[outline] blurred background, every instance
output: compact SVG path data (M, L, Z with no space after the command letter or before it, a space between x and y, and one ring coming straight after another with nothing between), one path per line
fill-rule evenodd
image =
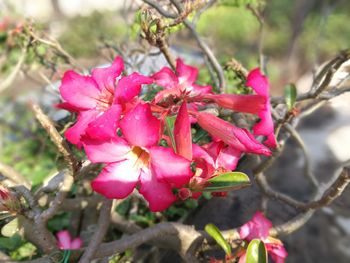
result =
M166 65L166 61L158 50L140 38L140 26L138 22L138 9L147 7L142 1L88 0L0 0L0 164L10 166L30 180L34 186L39 185L59 169L60 159L45 133L35 122L27 104L32 100L40 102L62 130L74 121L65 112L54 109L52 105L60 101L57 91L60 79L65 70L72 68L87 73L92 67L109 63L117 53L125 58L128 71L138 69L144 74L152 73ZM257 4L258 0L218 0L196 18L197 31L210 46L223 66L234 57L248 69L259 66L259 51L263 51L265 70L271 81L271 93L275 96L283 94L284 86L295 82L298 92L303 93L310 89L314 75L324 63L336 56L340 51L349 48L350 38L350 0L273 0L259 1L262 13L258 15L248 6ZM350 159L350 98L346 94L327 103L300 123L299 131L312 158L312 168L320 180L326 182L341 164ZM285 238L290 255L287 262L350 262L350 198L348 189L336 203L329 208L322 209L303 229ZM259 198L252 188L253 193L233 194L231 201L215 200L188 220L200 227L211 221L225 228L237 226L250 216L254 207L247 207L247 199ZM308 186L301 186L302 157L292 142L290 148L270 172L276 188L302 199L308 192ZM200 68L200 82L207 83L211 81L203 54L190 33L184 27L169 35L169 45L173 54ZM0 249L11 253L15 259L31 258L36 252L30 244L3 236L0 239ZM284 209L275 204L271 204L271 218L277 222L283 221L291 215L291 211L277 212ZM165 217L170 220L181 218L187 209L193 208L196 204L190 204L172 209ZM133 218L136 222L147 225L161 219L146 213ZM235 87L238 79L229 71L225 71L229 92L240 92ZM61 229L63 225L69 227L69 216L63 215L51 224L52 229ZM209 213L213 209L221 206L228 214L219 219ZM345 64L341 71L345 86L350 84L348 80L350 64ZM234 219L233 211L245 215ZM236 207L227 210L225 206Z

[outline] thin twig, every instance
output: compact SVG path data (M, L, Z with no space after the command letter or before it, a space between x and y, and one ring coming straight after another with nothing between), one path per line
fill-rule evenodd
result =
M56 214L62 205L65 200L65 199L73 184L73 178L69 172L67 171L63 171L64 175L64 179L58 192L48 208L42 212L41 217L40 215L42 222L46 222Z
M314 187L316 187L316 189L319 185L319 183L315 177L311 169L311 162L310 157L307 151L306 146L299 134L289 123L286 123L285 122L284 127L290 134L292 138L296 141L303 153L304 157L304 169L305 174Z
M1 162L0 163L0 174L8 178L13 182L18 185L23 185L27 188L30 189L31 187L31 183L17 171L12 167Z
M151 0L141 0L144 2L155 9L162 15L168 18L176 19L177 17L177 15L169 12L167 11L163 8L156 2Z
M22 49L21 54L15 66L11 72L7 77L7 78L0 83L0 93L10 87L16 78L17 75L21 69L26 57L27 53L27 47L26 47Z
M68 167L72 174L73 174L77 171L79 166L77 161L67 144L59 133L56 129L53 123L49 118L42 110L38 104L32 103L31 108L34 113L36 118L47 132L50 138L56 146L59 151L63 156L65 160L67 163Z

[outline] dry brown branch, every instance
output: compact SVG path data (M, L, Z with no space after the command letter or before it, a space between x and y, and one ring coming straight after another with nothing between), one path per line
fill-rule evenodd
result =
M92 258L93 258L100 243L102 242L105 235L108 229L110 221L110 217L112 204L112 200L106 199L105 199L100 210L100 215L97 224L97 228L90 241L82 256L79 261L79 263L87 263L91 262Z
M56 214L62 205L65 200L65 199L73 184L73 178L70 173L67 170L64 174L64 179L55 197L47 209L43 211L40 217L43 222L46 222Z
M60 210L63 211L67 211L65 212L73 211L96 208L101 204L104 199L102 196L98 195L92 195L94 196L84 197L70 198L66 198L62 204L61 203ZM42 206L45 206L49 204L53 201L53 198L49 197L46 195L40 198L38 203Z
M0 174L8 178L16 185L24 185L26 188L30 189L31 187L31 183L24 177L12 167L1 162L0 163Z
M261 189L262 189L263 193L270 197L294 207L299 210L306 211L311 209L315 209L326 206L333 202L337 198L340 196L346 187L350 182L349 167L344 167L340 173L333 182L328 189L324 191L322 195L319 199L306 203L296 200L282 193L276 191L270 187L263 173L255 174L255 178Z
M42 110L38 104L32 103L31 108L34 113L36 118L43 127L47 132L50 138L56 146L59 151L63 156L65 160L72 175L78 170L79 166L78 162L69 148L69 147L62 137L56 129L53 123L49 118Z
M175 223L161 223L143 230L138 231L132 235L123 237L119 240L105 243L99 245L94 258L102 258L113 255L138 246L147 243L163 248L172 249L179 252L185 262L196 262L199 260L194 257L194 253L199 250L206 250L217 243L203 231L197 231L191 226ZM304 225L311 216L314 210L298 215L285 223L274 227L270 231L270 235L275 236L292 233ZM223 236L233 244L233 242L240 239L238 229L231 229L229 230L222 231ZM36 263L47 262L48 257L42 257L44 258L23 262L30 263ZM81 249L80 251L74 252L73 256L77 258L82 251Z

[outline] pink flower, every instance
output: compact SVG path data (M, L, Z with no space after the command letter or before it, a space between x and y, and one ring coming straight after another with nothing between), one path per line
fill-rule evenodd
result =
M261 110L258 114L261 120L253 127L253 131L255 135L262 135L267 137L265 143L267 146L275 148L277 145L276 139L274 133L274 126L271 114L271 109L269 97L269 82L266 76L262 75L258 67L249 73L247 79L246 85L254 89L257 94L262 96L266 98L266 105L265 109Z
M272 227L272 223L259 211L255 213L252 219L241 227L239 231L240 237L245 240L250 241L254 239L258 239L262 240L265 244L266 249L272 258L276 263L283 263L288 254L284 247L282 242L280 240L273 238L269 236L269 231ZM241 257L239 262L245 262L245 258L246 254L244 252Z
M57 244L58 248L62 250L73 250L80 249L82 246L82 240L78 237L73 240L72 239L68 231L66 230L61 230L63 231L59 231L56 235L58 241Z
M241 152L260 154L267 155L267 156L271 155L271 151L267 147L263 145L259 142L251 135L249 131L245 129L239 128L230 123L219 118L209 113L203 112L193 112L197 120L199 125L205 130L209 132L212 136L221 140L228 145Z
M125 104L139 94L142 84L150 84L154 80L136 73L120 78L116 85L116 80L122 72L124 66L121 58L117 56L112 65L106 68L96 68L92 70L91 76L83 76L71 70L65 73L60 88L61 95L65 102L57 106L78 113L77 122L70 128L65 133L67 140L76 145L81 146L80 140L82 135L89 134L91 138L94 136L100 139L116 136L117 118L125 107Z
M177 188L181 187L189 181L192 175L190 167L190 161L174 153L172 149L158 146L158 142L160 138L160 122L157 118L153 116L149 104L144 104L140 103L127 113L119 123L120 129L124 137L115 137L105 141L97 141L86 138L83 141L86 152L89 158L93 162L101 162L107 164L97 178L93 180L92 186L95 191L109 198L115 198L120 199L128 196L139 184L139 191L145 198L148 201L151 211L160 211L165 209L171 205L176 199L172 191L173 186Z
M203 86L195 84L195 82L198 76L198 69L194 67L184 64L181 59L177 59L176 64L176 75L170 68L166 67L162 68L159 72L155 73L152 77L158 85L163 87L166 89L159 92L158 93L155 98L155 103L160 102L168 96L173 96L178 97L182 94L187 94L191 97L199 95L211 93L212 88L208 84L207 86Z

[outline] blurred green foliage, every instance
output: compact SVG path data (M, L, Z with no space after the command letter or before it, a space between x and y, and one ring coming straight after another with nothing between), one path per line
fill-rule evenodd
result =
M52 174L56 169L56 163L58 156L56 148L50 140L45 130L38 125L35 121L32 114L25 105L16 104L13 111L7 112L5 116L7 119L0 119L0 134L2 138L2 144L0 150L0 158L2 162L11 166L20 173L31 181L34 186L43 183L44 178Z
M255 4L262 1L230 0L221 0L219 5L214 6L202 14L198 24L198 29L201 34L207 37L218 56L223 60L233 56L249 68L257 66L257 46L259 35L259 24L258 20L246 6L246 1L250 4ZM306 64L314 62L316 55L320 61L328 58L341 50L349 47L350 31L347 22L348 15L350 11L350 3L346 1L314 1L315 3L309 10L304 22L301 26L299 38L297 40L297 45L300 56ZM264 14L265 21L264 52L267 56L275 60L281 60L286 56L291 43L291 38L293 33L296 14L296 2L285 0L271 0L266 2Z
M89 16L79 16L66 20L66 26L68 30L64 31L59 40L67 51L75 57L90 57L98 54L98 47L104 39L111 39L116 40L119 38L123 38L130 30L121 16L111 12L99 13L101 12L94 12Z

